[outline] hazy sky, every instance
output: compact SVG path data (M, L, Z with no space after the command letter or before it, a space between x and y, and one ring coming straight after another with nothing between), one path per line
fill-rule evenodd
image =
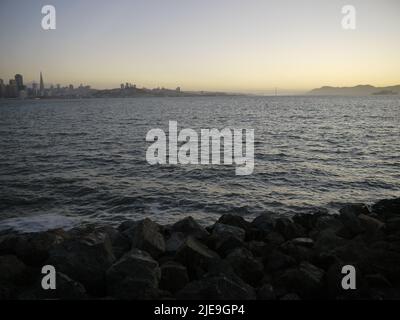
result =
M89 84L96 88L118 87L121 82L132 82L140 86L153 87L159 86L172 87L180 86L185 90L200 90L253 91L270 92L275 87L288 91L305 90L324 85L345 86L360 84L385 85L400 84L400 0L209 0L108 0L49 0L43 1L29 0L0 0L0 78L7 80L16 73L22 73L26 82L39 79L39 71L43 72L46 83L76 84ZM41 27L41 7L50 3L56 7L57 30L44 31ZM342 6L348 4L355 5L357 12L357 29L351 31L341 29Z

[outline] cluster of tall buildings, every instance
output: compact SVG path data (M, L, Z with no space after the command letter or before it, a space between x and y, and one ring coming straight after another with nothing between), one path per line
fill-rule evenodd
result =
M22 74L16 74L14 79L10 79L8 83L6 83L0 78L0 98L30 98L57 97L86 97L90 96L93 92L90 86L83 86L82 84L76 88L71 84L62 88L60 84L55 85L57 86L51 85L46 88L44 84L43 76L40 71L40 76L39 85L37 82L33 82L31 86L24 85L23 78Z

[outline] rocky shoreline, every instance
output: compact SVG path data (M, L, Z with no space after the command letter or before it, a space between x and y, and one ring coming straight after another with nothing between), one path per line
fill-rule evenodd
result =
M126 221L117 227L93 225L66 231L60 229L28 234L8 233L0 235L0 299L175 299L288 300L311 299L400 299L400 198L380 201L371 206L360 204L350 204L343 207L336 216L323 211L296 215L292 218L272 218L268 215L261 215L250 222L237 215L222 215L214 225L204 228L192 218L188 217L172 225L162 226L147 218L140 221ZM57 290L43 290L41 284L43 275L40 271L44 265L53 265L57 272ZM341 271L344 265L353 265L356 271L357 290L344 290L341 285L344 275Z

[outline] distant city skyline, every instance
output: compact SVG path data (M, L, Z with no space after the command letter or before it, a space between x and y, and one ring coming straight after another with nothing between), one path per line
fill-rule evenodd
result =
M28 83L38 80L38 71L46 75L43 82L64 85L86 83L98 89L117 88L121 82L137 83L144 87L181 87L187 90L202 90L231 92L268 93L273 94L276 87L281 92L290 93L303 92L322 86L352 86L360 84L370 84L379 87L400 84L400 41L400 0L354 0L350 2L357 10L357 26L355 30L343 30L341 7L348 3L341 0L321 1L314 0L282 1L272 0L258 1L220 0L188 1L172 0L167 2L159 0L139 1L118 0L113 2L97 0L77 1L51 1L57 12L57 30L41 30L41 13L42 1L3 0L0 4L0 77L6 82L20 72Z

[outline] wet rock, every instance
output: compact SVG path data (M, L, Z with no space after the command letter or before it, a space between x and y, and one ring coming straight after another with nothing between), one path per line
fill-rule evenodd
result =
M294 238L303 237L306 235L305 229L301 226L295 223L289 219L287 218L280 218L276 220L275 231L279 232L286 240L290 240Z
M358 216L361 214L365 215L369 215L372 213L371 212L367 205L360 203L356 203L354 204L348 204L344 206L339 210L340 214L345 214L345 215L349 214L353 215Z
M161 275L160 288L174 293L182 289L186 286L189 281L189 279L186 267L176 262L171 261L164 263L161 267Z
M364 230L362 227L359 219L355 213L349 210L344 210L346 211L342 211L340 215L340 219L343 224L344 228L339 231L338 234L342 237L349 239L353 238L355 236L364 232Z
M120 232L116 229L110 226L103 226L97 229L95 229L99 232L103 232L107 233L110 239L114 255L115 255L116 259L118 259L131 249L131 242L129 238Z
M269 214L265 214L257 217L251 222L251 224L256 230L260 231L263 237L274 230L275 225L275 221Z
M262 263L255 258L250 251L244 248L237 248L226 257L226 259L230 264L234 270L237 275L243 280L249 284L253 286L257 286L260 282L263 277L263 272L264 268Z
M7 253L15 254L21 260L26 264L30 266L42 266L49 256L49 252L52 247L62 242L66 238L68 237L64 231L60 230L54 230L45 232L24 234L12 234L4 237L0 242L0 251Z
M166 241L166 252L172 254L176 253L179 249L184 243L187 237L182 233L180 232L175 232L171 234L170 235Z
M215 259L219 259L219 255L215 252L211 250L197 240L191 237L188 237L185 242L180 248L176 254L175 259L182 264L188 268L189 274L192 277L197 277L202 274L207 270L207 266L211 260Z
M147 218L137 222L123 232L123 234L130 238L131 240L132 247L148 252L152 257L156 258L165 252L165 241L163 236L160 231L160 227L154 222Z
M296 245L291 239L280 246L281 251L295 259L297 262L306 261L310 261L313 253L311 249L305 246L300 245Z
M285 287L289 292L293 292L297 293L300 297L305 298L318 298L323 289L324 285L324 270L321 269L307 262L303 262L296 268L292 268L285 271L283 273L279 278L277 282Z
M193 217L189 216L173 224L171 228L172 232L180 232L184 234L186 236L190 236L197 239L201 240L205 240L209 235L209 233L200 225L199 225Z
M246 231L247 232L252 229L252 224L244 219L243 217L236 215L228 214L224 214L218 219L217 223L228 225L240 228Z
M100 232L94 232L86 235L81 235L80 237L68 239L52 248L49 254L50 256L47 263L54 266L56 270L83 284L89 293L102 296L105 292L105 272L115 260L110 239L106 233Z
M296 260L288 255L283 253L278 250L274 250L266 257L264 262L266 269L272 272L276 272L290 267L296 264Z
M216 223L213 228L212 234L210 240L211 245L220 255L224 256L236 248L244 245L245 235L245 231L238 227Z
M27 266L14 255L5 255L0 257L0 287L2 283L9 282L13 284L15 283L19 284L23 284L27 277L28 271Z
M57 272L56 275L56 290L43 290L41 286L41 278L29 289L25 291L18 296L18 299L23 300L84 300L88 298L86 291L82 284L73 280L69 277L63 273Z
M400 214L400 198L395 198L397 199L388 199L382 200L378 202L372 206L372 211L380 216L381 216L386 219L392 217L399 216Z
M225 276L214 276L212 277L206 277L190 283L182 290L177 293L177 298L184 300L254 300L256 296L254 289L243 282L235 281Z
M264 239L265 241L266 242L274 246L278 246L285 242L286 241L284 237L279 233L274 231L271 232L267 234Z
M275 300L276 298L275 292L273 286L270 284L265 284L257 290L257 299L260 300Z
M296 238L290 241L295 245L300 246L311 248L314 246L314 242L311 238L307 238L303 237L304 238Z
M383 231L385 224L377 219L363 214L360 214L358 217L361 226L365 231L366 232L366 236L370 239L375 237L378 236L378 232Z
M147 299L154 298L158 293L158 286L161 276L161 272L158 264L148 253L138 249L133 249L127 253L119 260L110 267L106 276L108 293L119 299Z

